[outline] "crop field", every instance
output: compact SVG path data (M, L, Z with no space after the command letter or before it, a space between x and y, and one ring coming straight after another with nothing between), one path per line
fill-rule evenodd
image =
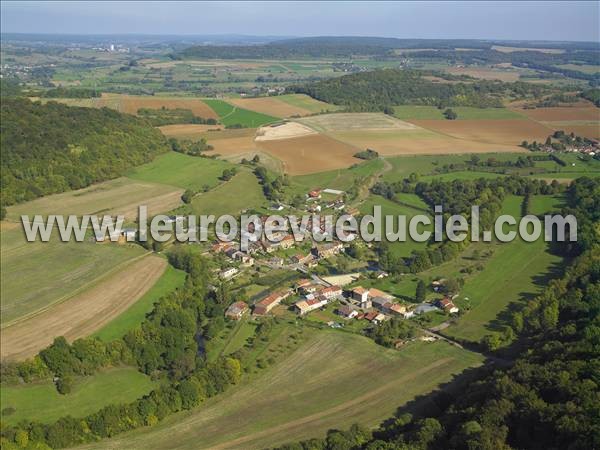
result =
M103 94L99 101L99 106L115 107L118 111L135 115L139 109L143 108L152 109L159 109L163 108L172 109L184 109L191 110L195 116L203 118L218 118L217 114L201 99L174 97L142 96L138 96L117 94Z
M576 106L570 106L550 107L530 109L516 109L516 111L534 120L542 122L547 121L593 121L600 122L600 109L590 104L580 104Z
M262 127L257 130L256 137L256 141L261 141L285 139L300 137L318 133L311 128L298 122L287 122L283 124L274 124L276 125Z
M481 364L481 356L441 342L409 344L400 351L385 349L358 335L329 331L319 331L285 359L254 379L208 401L193 411L173 415L152 429L143 429L100 443L83 447L108 449L127 448L131 449L154 448L206 448L217 449L234 448L257 449L324 435L329 428L345 429L357 421L367 426L376 426L382 420L393 415L397 408L419 395L431 391L467 368Z
M139 205L147 205L150 213L159 213L171 210L181 204L180 199L183 189L162 184L135 180L128 178L123 177L116 179L96 184L83 189L52 195L9 207L7 217L12 220L19 220L22 214L33 216L39 214L45 217L50 214L78 215L91 214L125 215L126 219L134 219L137 215Z
M124 312L147 292L163 273L167 265L166 259L153 255L145 255L126 266L117 267L105 273L103 278L97 281L91 286L70 298L66 299L2 329L1 334L2 340L1 357L9 359L22 359L32 356L50 344L56 336L63 336L70 341L89 335L100 329Z
M421 128L414 131L350 131L330 133L333 138L356 146L362 149L369 148L374 150L383 156L418 155L432 155L509 152L524 152L525 150L517 145L482 142L455 138Z
M352 156L357 152L357 148L324 135L316 134L296 138L256 142L258 147L282 161L284 171L292 175L299 175L348 167L360 161Z
M178 124L174 125L167 125L158 127L163 134L168 137L173 137L178 139L197 140L205 133L212 130L220 130L222 126L216 125L188 124Z
M491 144L501 144L515 147L512 151L518 151L518 146L523 140L534 141L532 140L543 141L554 131L532 120L458 120L454 121L446 120L415 120L411 122L422 127L444 135L460 139Z
M151 381L149 377L132 368L117 368L100 372L92 376L77 379L71 393L67 396L58 393L54 383L50 381L29 384L22 386L3 386L0 392L2 408L15 408L15 413L8 415L2 414L2 422L10 425L15 424L22 420L33 420L45 423L50 423L64 416L81 417L94 412L110 404L130 402L150 392L157 384Z
M215 187L219 182L219 178L222 174L223 170L233 166L228 163L220 160L190 156L175 152L172 152L158 157L152 162L136 168L127 176L133 179L145 182L157 183L174 186L183 189L188 189L199 190L204 186Z
M194 198L191 205L193 210L197 214L213 214L216 216L227 214L237 214L246 209L258 208L266 206L267 202L257 178L253 173L247 170L242 170L229 181L222 184L209 192L200 194Z
M106 342L120 338L129 331L142 323L147 313L153 309L154 303L164 296L183 286L186 276L185 272L174 268L168 265L165 271L146 293L121 314L92 335L101 339Z
M270 116L284 118L294 116L304 116L312 113L311 111L280 100L276 95L272 97L242 98L233 98L226 100L231 104L241 108L268 115Z
M361 131L372 130L376 131L387 130L414 130L419 129L408 122L404 122L382 113L338 113L334 114L326 114L297 119L297 121L319 132L324 133L347 131Z
M520 72L516 70L511 70L491 68L469 67L449 67L444 70L452 75L467 75L475 78L487 80L498 80L506 82L514 82L519 80L520 76Z
M486 108L464 107L452 107L452 109L457 115L457 120L496 120L521 119L525 117L521 114L513 110L506 108ZM444 110L433 106L406 105L394 106L395 116L402 120L446 120L443 114Z
M253 111L248 110L231 104L222 100L211 99L207 99L206 102L219 116L219 120L224 126L239 125L248 128L255 128L279 120L279 118Z
M137 245L96 244L91 242L73 242L63 243L58 240L58 235L53 235L48 243L30 243L26 241L20 224L4 223L0 234L1 244L1 257L0 272L2 280L1 291L1 312L2 326L29 315L65 298L72 296L80 289L93 283L110 270L142 254L143 250Z
M561 130L567 133L573 133L578 136L586 137L592 139L600 139L600 121L596 122L590 121L548 121L543 123L544 125L556 130Z
M340 109L339 106L317 100L305 94L286 94L286 95L277 96L279 100L298 108L308 111L310 113L318 113L330 111L335 111Z

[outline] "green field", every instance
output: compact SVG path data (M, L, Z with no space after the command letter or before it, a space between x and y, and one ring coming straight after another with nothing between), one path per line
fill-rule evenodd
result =
M252 449L269 447L287 442L325 435L328 428L344 429L357 422L369 426L374 426L394 414L397 408L419 395L428 393L468 367L481 364L481 356L441 342L429 343L418 342L409 344L399 351L382 348L366 338L350 333L330 331L314 331L305 343L283 360L254 378L210 400L193 411L173 415L152 429L141 429L101 443L88 445L84 448L173 448L192 449L221 447Z
M133 179L144 181L170 185L185 189L199 190L204 186L214 187L219 183L219 179L224 169L231 168L231 164L221 160L190 156L175 152L171 152L157 157L154 161L134 169L128 176Z
M71 393L67 395L62 395L57 392L55 385L51 381L29 384L22 386L2 386L0 394L2 409L11 407L15 409L15 413L8 415L2 414L2 422L8 424L15 424L24 419L49 423L64 416L81 417L94 412L109 404L117 404L130 402L149 392L156 384L148 377L132 368L117 368L100 372L92 376L77 379Z
M561 195L537 195L531 197L530 204L530 213L536 215L544 214L551 212L558 212L561 208L565 206L564 201L564 197Z
M525 116L506 108L487 108L465 107L452 107L451 109L457 113L457 120L476 120L481 119L494 120L517 119L524 119ZM446 120L443 113L446 109L439 109L434 106L401 105L394 107L394 112L396 117L403 120L408 120L412 119L419 120L424 120L435 119Z
M209 192L196 196L192 202L192 208L196 214L213 214L217 216L225 214L237 214L246 209L256 209L266 206L267 201L262 192L262 188L259 184L256 176L250 171L243 169L229 181L222 184Z
M290 105L298 107L303 108L313 113L319 113L323 111L333 111L341 109L341 107L314 99L308 95L302 94L288 94L277 96L276 98Z
M186 276L185 272L174 268L169 264L161 277L149 290L128 309L116 318L94 334L94 336L99 338L106 342L120 338L130 330L142 323L147 313L153 309L154 303L164 296L173 291L179 287L183 286Z
M247 128L256 128L263 125L280 120L279 118L237 107L230 104L222 100L210 99L205 99L204 102L212 109L216 112L221 123L226 126L237 125L241 125Z
M98 244L87 241L62 243L55 234L48 243L35 242L31 243L26 241L20 226L10 229L4 228L0 234L1 246L1 257L0 272L2 280L1 289L1 320L3 325L34 312L62 299L73 295L131 259L144 253L140 246L131 244L125 245Z
M452 172L440 174L425 176L421 177L420 180L425 181L439 180L440 181L467 180L474 180L482 178L493 179L506 176L502 174L488 172L466 171L458 171L456 172Z

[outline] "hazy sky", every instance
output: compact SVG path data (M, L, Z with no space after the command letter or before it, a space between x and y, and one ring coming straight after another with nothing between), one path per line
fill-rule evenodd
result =
M155 34L227 34L304 36L315 35L344 35L383 36L407 38L475 38L600 41L600 17L598 1L580 2L426 2L236 2L30 2L1 0L1 32L97 34L126 33Z

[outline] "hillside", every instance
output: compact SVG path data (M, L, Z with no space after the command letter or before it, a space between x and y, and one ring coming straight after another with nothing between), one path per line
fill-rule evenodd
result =
M84 187L96 182L118 177L132 167L151 161L155 156L168 150L166 141L159 131L149 126L143 120L107 109L75 108L52 102L43 105L23 99L7 99L2 101L1 114L1 180L3 206L22 202L46 195Z
M497 81L482 81L450 84L444 83L435 83L425 78L422 72L410 70L387 69L353 74L292 87L293 92L306 94L321 101L345 106L352 110L382 110L393 105L410 104L449 106L500 107L504 96L520 96L530 94L538 97L545 89L531 84L517 83L505 83Z

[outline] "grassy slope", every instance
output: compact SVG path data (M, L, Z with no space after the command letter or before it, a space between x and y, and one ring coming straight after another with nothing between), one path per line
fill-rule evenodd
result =
M321 435L331 428L345 428L357 421L371 427L394 413L397 407L419 395L430 391L467 367L480 363L480 356L440 342L411 344L399 351L383 349L364 337L342 332L321 331L287 358L248 383L239 386L209 401L194 411L172 416L151 430L142 429L113 440L89 446L89 448L242 448L247 449L260 448Z
M24 316L63 298L73 295L81 288L92 283L120 264L141 254L145 251L137 245L124 245L96 244L88 241L63 243L55 236L47 243L36 242L30 243L26 242L22 230L18 227L11 229L4 229L0 234L1 244L1 257L0 272L2 280L1 289L2 324Z
M226 126L240 124L245 127L255 128L281 119L241 108L235 107L228 103L222 100L210 99L205 99L205 103L217 113L222 124Z
M164 296L183 285L185 278L185 272L176 269L169 265L161 277L147 293L122 314L93 335L107 342L122 337L126 332L139 325L144 319L146 314L152 310L154 303Z
M250 208L258 208L266 204L266 200L263 194L262 189L255 175L247 170L242 170L229 181L221 185L209 192L201 194L195 197L192 203L192 208L196 214L213 214L216 216L224 214L236 214L245 209Z
M2 421L8 424L14 424L23 419L34 420L48 423L66 415L74 417L80 417L92 413L109 404L129 402L149 392L155 384L146 376L131 368L119 368L97 373L93 376L77 379L72 392L67 395L60 395L52 382L37 383L24 386L3 386L0 392L2 408L12 407L16 410L12 415L2 415Z
M225 161L190 156L174 152L171 152L164 155L159 156L152 162L134 169L129 175L130 178L145 181L160 183L175 186L186 189L190 189L199 190L205 185L212 187L216 186L219 182L219 178L224 170L233 166Z

